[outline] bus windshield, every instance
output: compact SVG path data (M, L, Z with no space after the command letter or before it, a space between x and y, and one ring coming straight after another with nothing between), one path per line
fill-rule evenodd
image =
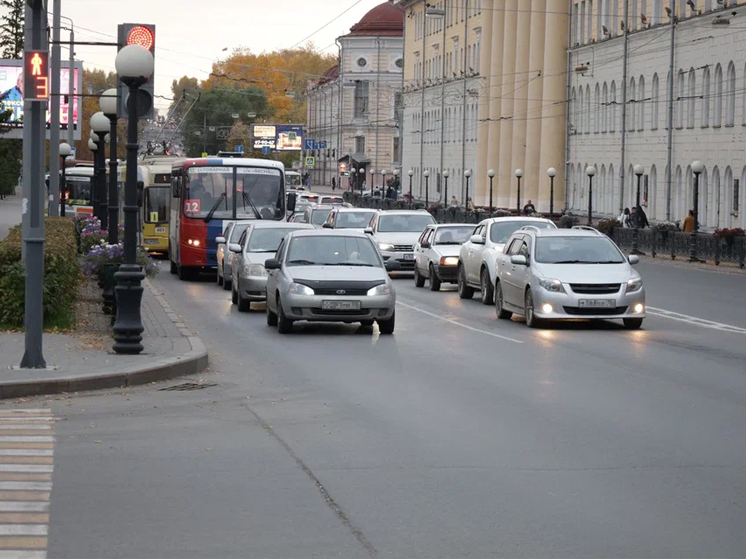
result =
M145 200L144 219L145 223L162 223L168 221L168 209L171 191L169 187L149 187L145 189Z
M209 166L188 168L187 181L185 185L183 210L186 217L209 220L214 219L243 219L250 218L275 220L284 217L284 199L282 185L282 174L279 169L255 167Z
M91 189L91 177L79 176L71 176L67 175L65 179L66 185L68 205L84 206L88 206L92 204Z
M297 187L301 186L301 175L294 173L286 173L286 179L288 187Z

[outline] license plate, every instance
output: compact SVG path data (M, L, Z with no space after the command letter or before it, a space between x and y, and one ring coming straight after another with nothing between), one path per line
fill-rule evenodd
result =
M404 254L404 259L405 261L409 261L414 260L414 254L410 253L408 254Z
M155 229L155 233L158 234L165 234L166 232L166 228L164 227L156 227Z
M616 301L609 299L579 299L579 308L616 308Z
M361 310L361 301L322 301L322 309L327 310Z
M157 239L144 239L144 244L147 245L154 245L159 244L159 240Z

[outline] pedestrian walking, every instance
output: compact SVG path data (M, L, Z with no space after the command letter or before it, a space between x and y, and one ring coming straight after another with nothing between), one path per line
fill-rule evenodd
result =
M455 208L459 207L458 206L458 202L455 196L452 196L451 200L450 201L450 207Z
M686 233L691 233L694 231L694 227L695 223L693 210L689 210L688 216L684 219L682 231Z
M467 202L467 210L470 211L474 211L475 209L475 207L471 197L468 197Z
M336 177L332 177L332 182L331 180L332 186L332 190L335 191L336 189Z
M642 207L638 205L637 210L637 228L645 228L650 226L649 222L647 217Z
M630 220L630 212L629 208L624 208L623 212L622 213L619 217L618 219L621 224L623 228L629 228L631 227Z

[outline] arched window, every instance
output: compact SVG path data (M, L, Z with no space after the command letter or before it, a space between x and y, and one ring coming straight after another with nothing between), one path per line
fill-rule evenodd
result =
M569 196L569 207L573 209L575 208L575 202L574 195L575 191L573 187L575 179L575 166L571 164L568 170L567 183L570 189ZM745 170L746 173L746 167Z
M613 164L609 166L607 177L607 184L606 191L607 201L606 203L607 207L611 213L615 212L614 204L615 196L615 179L614 168Z
M677 88L675 93L676 97L676 122L675 127L681 129L684 125L684 107L685 87L684 70L679 70L677 82Z
M594 200L594 205L599 211L603 213L607 213L606 202L606 169L602 163L599 174L598 187L598 194L594 195L595 200L600 200L600 203Z
M586 104L585 109L585 133L590 133L591 129L591 93L590 86L587 84L585 94L585 100Z
M700 218L700 225L704 227L718 227L720 202L721 196L721 177L719 168L717 166L713 168L712 177L712 184L710 188L700 180L700 186L699 199L700 203L699 208L700 216L706 216L706 218Z
M744 67L744 73L743 90L742 88L743 95L742 100L743 98L742 109L742 124L746 126L746 67Z
M616 129L617 115L617 104L616 85L614 80L611 84L609 104L610 102L610 131L614 133Z
M571 91L570 100L568 107L568 114L569 112L568 120L570 124L573 129L577 129L577 118L576 95L576 91L574 86Z
M717 64L715 72L714 97L714 113L713 124L716 128L722 126L723 81L723 74L721 65Z
M687 128L694 128L695 124L695 108L696 86L696 77L694 68L690 68L688 76L687 108Z
M629 85L627 107L627 131L634 131L635 127L635 119L636 97L636 91L635 80L636 79L632 78Z
M736 86L736 75L734 63L732 62L728 65L726 88L726 117L725 126L733 126L735 122L735 108Z
M659 79L657 73L653 77L652 85L651 106L651 130L658 130L659 110Z
M733 205L734 195L733 197L734 189L733 174L730 166L725 168L724 179L724 209L723 218L719 221L723 222L723 226L729 228L734 226L734 218Z
M601 129L601 108L600 89L600 85L596 84L595 90L594 103L594 120L595 118L594 127L594 132L599 133Z
M711 80L709 67L705 67L703 75L703 84L702 91L703 91L701 104L702 122L702 127L709 127L710 123L710 82Z
M667 72L666 91L666 109L665 124L664 126L667 131L669 128L669 119L670 117L668 107L672 106L671 105L671 79L672 81L671 71Z
M604 134L608 131L608 116L610 108L608 102L608 86L606 82L604 82L603 89L603 96L602 119L602 125L601 129Z
M641 76L638 83L638 122L637 126L639 131L643 131L645 127L645 81L643 76Z
M683 197L682 170L680 166L677 166L675 173L675 178L672 198L673 198L671 206L675 216L683 221L684 217L688 214L685 208L686 205Z
M658 189L657 184L657 169L655 165L652 165L650 171L648 180L647 199L646 201L650 217L654 219L662 219L666 216L659 217L657 214L658 203L657 194Z
M576 133L580 134L584 132L584 126L585 120L583 112L584 108L584 91L581 85L578 90L578 95L576 107Z

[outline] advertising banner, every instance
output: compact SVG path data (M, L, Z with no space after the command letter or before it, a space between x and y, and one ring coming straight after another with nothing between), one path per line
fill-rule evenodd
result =
M303 147L303 129L301 125L277 125L277 151L301 151Z
M252 130L252 135L253 149L259 151L263 151L263 148L268 148L273 151L276 147L277 139L277 127L273 125L253 125Z

